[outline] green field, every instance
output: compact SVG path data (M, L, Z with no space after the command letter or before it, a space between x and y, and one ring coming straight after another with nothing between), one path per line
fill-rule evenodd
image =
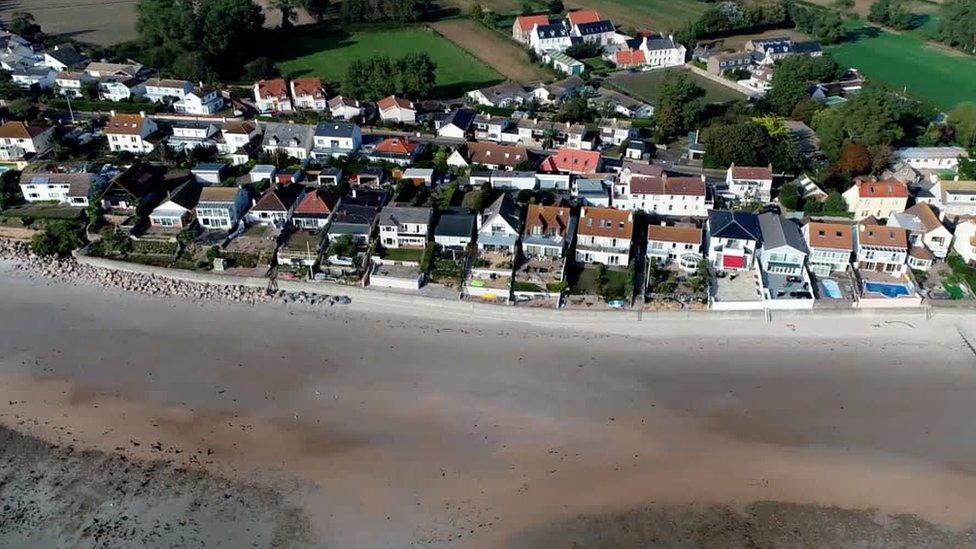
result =
M669 69L648 72L622 75L613 79L612 83L630 95L647 102L656 105L661 84L669 70L684 70L682 69ZM730 88L707 79L689 71L688 73L696 83L706 91L705 101L709 103L723 103L734 100L745 99L745 95Z
M712 4L696 0L580 0L578 3L574 1L566 2L567 9L588 8L598 10L603 17L610 19L623 28L634 27L639 30L646 29L664 33L676 31L688 24L697 20Z
M310 75L318 76L329 82L341 82L348 66L355 60L384 55L396 58L412 52L427 52L437 65L436 96L456 96L470 89L487 86L505 80L500 74L444 38L425 27L414 26L403 28L348 32L318 28L299 33L285 44L278 57L277 65L282 74L291 77Z
M943 51L932 45L926 43L913 33L896 34L873 27L861 27L851 32L846 42L826 48L841 65L859 68L869 78L873 78L897 88L906 88L908 93L949 110L960 102L974 100L976 96L976 58L957 53Z

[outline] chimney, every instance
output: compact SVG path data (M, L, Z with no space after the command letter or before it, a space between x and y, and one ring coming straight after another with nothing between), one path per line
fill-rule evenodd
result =
M141 118L146 118L145 111L140 111L140 113L139 113Z
M110 114L113 119L116 115L116 112L113 108L111 111L110 109Z

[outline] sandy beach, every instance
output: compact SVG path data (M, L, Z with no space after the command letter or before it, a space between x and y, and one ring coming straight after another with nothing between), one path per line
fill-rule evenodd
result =
M976 543L976 398L976 355L966 341L976 342L975 316L804 317L763 322L757 319L646 317L639 323L629 316L515 321L506 313L487 318L445 309L365 298L322 310L282 304L191 303L28 277L0 271L0 423L7 428L0 472L0 546L140 546L441 547L763 546L969 546ZM117 491L121 479L137 485L147 478L152 489ZM138 537L127 537L123 516L139 519ZM156 523L171 525L165 537L152 537Z

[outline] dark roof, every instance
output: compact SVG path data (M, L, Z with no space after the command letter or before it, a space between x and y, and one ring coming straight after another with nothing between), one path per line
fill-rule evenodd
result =
M568 36L569 32L565 25L560 22L547 25L538 25L536 28L538 35L543 38L551 38Z
M435 235L440 236L456 236L460 237L467 236L471 236L475 222L475 217L470 214L443 214L440 218L435 231Z
M432 213L431 208L423 207L397 206L385 207L381 212L380 225L398 225L406 223L423 224L428 224Z
M749 212L736 212L721 210L709 210L708 215L708 223L710 236L714 237L747 240L762 241L762 234L757 215Z
M470 127L474 120L476 115L476 110L461 108L463 109L457 109L450 113L443 121L442 126L452 124L465 131Z
M503 193L483 212L483 218L486 222L496 214L503 218L516 232L521 233L521 221L519 207L517 203L510 193Z
M343 201L333 215L333 224L358 225L371 225L378 214L377 208L370 206L354 204L350 204L345 201Z
M350 196L343 198L342 205L359 206L367 206L377 208L385 204L387 196L387 192L358 188L354 188L351 192Z
M201 195L202 187L192 180L184 183L171 192L165 201L171 201L187 209L193 209L197 204Z
M770 212L766 212L759 215L758 219L763 241L763 248L770 249L784 246L788 246L798 251L807 252L807 247L799 227L796 223L783 217L778 214Z
M822 51L820 44L816 42L798 42L793 45L792 51L797 54L807 54L814 53Z
M609 32L614 32L615 28L612 22L608 20L602 20L593 22L581 23L577 25L580 34L583 35L597 34Z
M52 49L47 50L45 53L68 67L76 67L86 64L88 60L86 56L81 53L71 44L61 44Z
M356 129L356 124L337 122L321 122L316 125L314 132L314 135L318 137L335 137L352 138Z

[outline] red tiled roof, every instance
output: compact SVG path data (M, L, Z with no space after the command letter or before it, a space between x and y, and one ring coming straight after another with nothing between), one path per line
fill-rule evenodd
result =
M380 111L384 111L399 107L403 109L414 109L414 106L412 102L403 98L399 98L394 95L392 95L377 101L377 106Z
M567 16L572 25L578 25L584 23L593 23L601 20L599 13L596 10L588 9L587 9L573 11L568 13Z
M385 139L375 146L374 150L379 153L409 155L421 144L402 137L391 137Z
M287 99L288 95L287 86L284 79L278 78L279 79L265 80L261 80L257 82L258 92L260 98L270 98Z
M535 204L528 205L524 234L528 235L533 234L534 227L541 227L543 234L552 227L559 236L565 236L569 221L570 215L570 210L564 207L546 206Z
M327 214L331 213L336 203L335 197L322 189L318 189L313 192L307 193L295 208L294 214Z
M623 238L628 239L632 238L633 231L632 212L610 208L582 207L578 234L593 236Z
M0 126L0 138L8 138L31 139L41 134L50 128L45 126L33 125L29 125L21 121L9 121Z
M909 255L918 259L927 261L931 261L935 259L934 254L925 246L913 246L909 252Z
M325 97L324 91L321 79L314 77L301 78L293 79L291 83L295 96L306 96L310 95L317 99Z
M701 228L691 227L668 226L656 225L649 225L647 239L651 241L673 242L690 244L701 245L703 232Z
M733 179L758 180L773 180L773 175L770 167L759 167L733 166L730 168Z
M141 135L145 119L141 114L117 114L110 119L105 127L105 133L111 134L134 135Z
M555 154L545 159L540 168L541 171L550 172L558 172L585 173L589 174L596 173L600 162L600 153L597 151L589 151L565 148L560 148Z
M907 231L903 228L874 225L867 225L863 223L859 225L858 239L860 244L867 245L902 248L905 249L908 245Z
M541 26L550 24L550 21L548 15L524 15L516 18L516 22L521 30L524 32L529 32L537 24Z
M616 52L615 57L615 63L621 67L625 67L646 64L646 56L642 50L635 50L623 49Z
M907 186L902 182L893 178L879 181L863 180L858 181L859 198L907 198L909 195Z
M905 212L916 216L928 232L944 227L930 205L926 203L918 203L913 206L904 211Z
M467 142L465 145L468 161L473 164L490 165L497 165L509 167L513 167L530 158L527 149L523 147L490 143L472 142Z
M811 222L807 225L808 243L811 248L825 248L843 250L853 250L852 232L852 228L849 224L833 223Z
M705 182L699 177L669 177L665 175L661 177L649 176L634 176L631 180L631 194L668 195L705 196L706 192Z

